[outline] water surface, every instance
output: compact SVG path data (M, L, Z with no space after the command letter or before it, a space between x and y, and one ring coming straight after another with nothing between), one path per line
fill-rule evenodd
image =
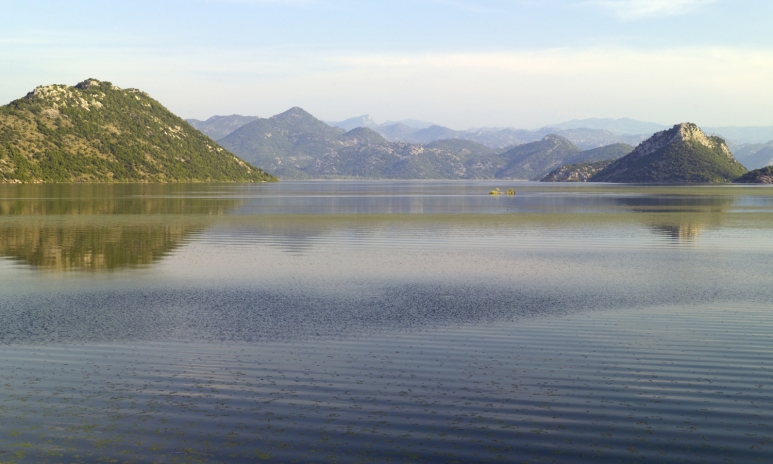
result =
M656 462L763 462L771 460L771 409L773 190L755 187L569 185L475 182L284 182L266 185L68 185L0 186L0 367L6 374L0 392L0 462L96 462L102 458L128 462L356 462L392 460L398 462L630 462L633 458ZM516 196L488 196L493 187L517 189Z

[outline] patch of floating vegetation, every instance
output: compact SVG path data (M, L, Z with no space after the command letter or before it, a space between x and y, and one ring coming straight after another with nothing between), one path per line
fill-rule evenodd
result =
M524 324L483 326L337 342L242 344L192 344L176 343L7 346L0 349L3 388L0 392L0 461L15 464L46 462L471 462L626 462L632 459L672 462L764 462L773 457L773 372L769 354L773 319L766 307L649 308L534 320Z

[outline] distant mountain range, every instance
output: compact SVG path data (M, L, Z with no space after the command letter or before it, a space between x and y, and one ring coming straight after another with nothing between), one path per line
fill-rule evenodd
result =
M505 128L478 128L459 131L427 122L414 120L378 123L369 114L338 122L324 122L314 118L314 129L307 133L301 128L291 136L298 139L297 143L279 146L264 140L257 143L254 136L247 136L246 131L232 137L239 129L251 124L253 129L268 128L263 132L273 134L284 127L279 115L264 120L255 116L215 116L206 121L188 120L191 124L214 138L229 133L219 138L226 147L285 178L306 178L318 176L360 176L330 161L330 151L340 152L338 144L351 142L340 138L348 132L358 128L366 128L384 138L377 142L372 133L368 136L369 150L382 151L388 147L395 154L416 145L439 153L453 148L446 140L469 141L475 145L463 145L477 156L482 156L485 148L500 157L514 148L537 142L543 142L549 136L560 136L582 152L602 147L627 145L636 146L656 132L668 129L665 125L628 119L604 119L598 118L567 121L536 130ZM704 130L708 134L724 136L728 139L727 145L745 167L754 169L773 164L773 127L711 127ZM501 176L513 176L519 178L535 178L545 165L533 164L539 168L518 170L505 174L498 170L505 167L498 161L488 160L487 168L466 166L462 178L481 178ZM436 167L416 170L405 166L402 171L369 173L375 177L394 176L405 178L410 170L415 175L433 178L459 178L460 169L440 168L437 163L428 163ZM603 160L592 156L587 162L595 162ZM308 164L316 160L317 171ZM385 145L386 141L397 145ZM753 143L748 140L762 140Z
M461 179L534 179L563 164L620 157L634 149L631 145L618 144L585 151L561 135L547 134L539 140L517 145L505 150L492 148L471 140L447 137L419 144L402 141L390 141L372 129L360 127L348 131L328 125L300 108L294 108L286 112L266 119L257 119L244 125L218 142L222 145L250 162L260 166L284 179L327 178ZM419 131L431 131L440 126L432 126Z
M470 140L497 149L541 140L548 134L560 135L583 149L589 149L616 143L637 144L654 131L644 131L637 133L615 133L606 129L566 123L566 127L548 127L534 131L510 128L478 128L459 131L426 122L411 120L378 124L369 115L365 115L339 122L327 122L332 126L342 128L347 131L359 127L370 128L390 141L418 144L430 143L438 140L453 139ZM656 131L661 127L652 124Z
M434 125L433 123L421 121L413 119L409 119L398 121L389 121L379 124L369 115L363 115L338 122L330 121L324 121L328 124L334 127L339 127L347 131L361 127L374 129L381 127L386 127L396 125L401 125L413 129L423 129Z
M639 121L626 118L619 119L605 118L591 118L587 119L575 119L565 122L556 124L552 124L546 127L564 130L581 128L603 130L611 132L620 135L628 135L649 134L669 128L668 126L656 123Z

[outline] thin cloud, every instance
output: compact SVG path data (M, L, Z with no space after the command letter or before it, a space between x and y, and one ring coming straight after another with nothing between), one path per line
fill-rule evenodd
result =
M596 6L607 10L624 20L633 20L650 17L672 16L685 14L703 6L716 2L718 0L590 0L582 3Z

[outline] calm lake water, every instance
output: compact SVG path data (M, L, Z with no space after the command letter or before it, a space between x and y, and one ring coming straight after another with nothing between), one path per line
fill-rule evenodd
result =
M471 182L372 182L287 182L251 185L0 185L0 463L183 462L691 462L773 462L773 188L741 186L636 186ZM517 189L516 196L488 196L493 187Z

